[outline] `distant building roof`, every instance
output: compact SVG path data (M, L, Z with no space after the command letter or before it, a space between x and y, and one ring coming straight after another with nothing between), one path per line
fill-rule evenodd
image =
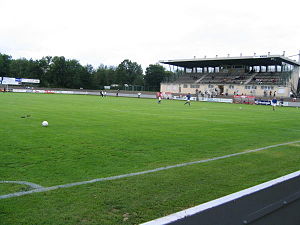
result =
M299 62L297 62L286 57L279 55L263 55L261 56L249 56L231 57L227 57L205 58L184 59L180 60L163 60L159 61L160 63L165 64L172 65L180 67L188 68L205 67L213 67L229 65L236 65L253 66L257 66L282 65L285 63L290 65L299 66L300 66Z

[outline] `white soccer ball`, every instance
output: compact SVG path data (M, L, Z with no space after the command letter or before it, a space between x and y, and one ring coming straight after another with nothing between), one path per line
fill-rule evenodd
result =
M42 124L43 127L47 127L48 126L48 122L47 121L43 121Z

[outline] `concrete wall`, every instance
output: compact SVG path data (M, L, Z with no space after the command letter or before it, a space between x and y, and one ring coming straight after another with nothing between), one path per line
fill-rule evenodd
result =
M268 98L271 90L272 98L275 91L276 91L276 97L290 97L290 93L291 89L289 86L267 85L254 85L232 84L227 84L223 85L215 84L194 84L188 83L184 84L168 83L161 83L161 91L164 92L180 93L185 94L190 93L195 94L196 90L197 89L203 93L206 91L211 93L217 89L220 93L220 86L224 87L223 88L223 94L227 93L230 95L239 94L250 95L262 97L264 96L264 91L266 90Z
M185 210L142 224L143 225L161 225L165 224L180 225L241 225L245 224L258 225L300 225L300 216L299 212L300 208L300 171L276 179L244 190Z

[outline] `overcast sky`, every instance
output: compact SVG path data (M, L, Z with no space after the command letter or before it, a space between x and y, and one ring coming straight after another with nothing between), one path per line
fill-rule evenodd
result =
M239 56L241 52L244 55L265 54L269 51L273 54L281 54L286 50L286 56L297 54L300 49L300 39L299 0L287 0L283 1L275 0L211 0L207 1L197 0L60 0L0 0L0 52L10 55L15 59L21 57L39 59L45 56L64 56L69 59L78 59L82 65L91 64L97 68L100 64L111 65L117 65L122 61L127 58L142 65L144 69L150 64L156 64L159 60L196 58L222 56Z

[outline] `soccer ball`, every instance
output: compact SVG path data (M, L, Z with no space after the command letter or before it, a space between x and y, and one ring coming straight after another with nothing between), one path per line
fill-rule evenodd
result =
M48 126L48 122L47 121L43 121L42 124L43 127L47 127Z

